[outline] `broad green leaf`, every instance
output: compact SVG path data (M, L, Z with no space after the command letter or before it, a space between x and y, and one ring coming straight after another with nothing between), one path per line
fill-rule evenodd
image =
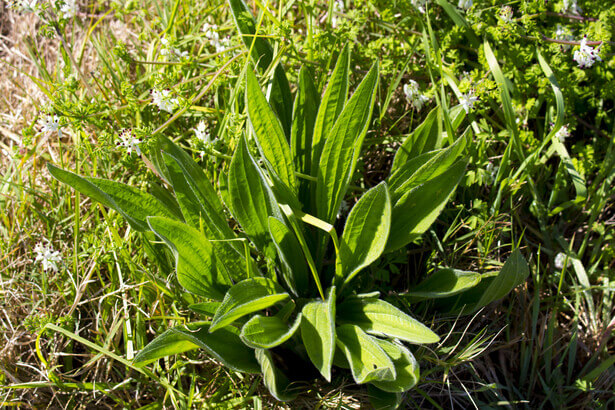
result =
M285 282L295 295L305 293L309 287L309 274L306 260L299 242L295 235L283 222L278 219L273 217L269 217L269 231L274 244L276 247L281 264L281 270L283 274Z
M251 240L259 249L264 250L270 241L269 237L268 222L269 215L281 218L281 214L273 193L267 183L266 179L249 152L244 138L241 138L239 145L236 149L229 168L228 177L229 198L233 215Z
M82 177L71 172L60 169L49 163L47 165L50 174L58 180L72 187L81 193L109 208L114 209L122 215L135 230L143 232L149 230L146 219L149 216L160 216L173 217L172 212L165 207L160 201L153 196L128 185L113 181L89 177Z
M243 0L228 0L237 28L247 49L251 51L252 60L256 63L261 71L265 72L273 62L274 58L272 47L269 42L264 36L257 33L257 27L253 17L249 9ZM280 119L285 135L290 136L290 131L292 120L292 97L289 84L282 65L277 64L273 72L273 76L268 98L271 105Z
M372 406L374 410L396 410L401 406L402 402L402 397L401 393L394 393L386 392L376 387L372 384L369 384L367 391L369 402Z
M290 148L280 122L273 112L261 90L260 86L256 77L252 71L248 69L246 77L246 103L249 121L254 132L256 143L269 171L276 174L284 184L292 190L296 190L297 184Z
M335 221L341 202L345 194L356 167L356 158L361 149L362 143L370 123L378 82L378 65L374 64L345 106L327 137L325 141L319 164L316 193L317 216L326 222L331 223Z
M310 175L311 171L313 144L312 145L316 117L320 103L320 97L313 82L313 78L311 73L307 66L302 66L299 73L299 83L293 109L293 125L291 131L291 149L295 167L299 172ZM310 181L305 181L308 185Z
M209 331L213 332L230 324L241 317L254 312L265 309L290 297L280 286L270 279L262 277L256 277L243 280L230 288L226 294L212 321Z
M440 341L440 337L420 322L406 314L399 309L385 301L377 299L362 298L350 297L338 306L338 313L337 317L340 323L350 323L358 326L367 332L376 335L384 335L417 344L434 343Z
M398 149L391 168L391 175L393 175L408 161L420 155L433 150L442 128L438 114L439 106L431 110L423 122L410 134L406 138L402 144Z
M298 395L289 390L289 383L288 378L279 370L275 366L271 351L263 349L256 349L255 354L261 368L261 372L263 376L263 380L270 393L279 401L291 401Z
M206 302L196 303L189 305L189 309L197 313L204 315L208 317L213 317L222 302L217 301L212 302Z
M449 169L464 151L468 139L466 133L456 140L452 145L445 149L440 150L433 156L429 153L420 155L404 164L392 175L387 180L390 189L392 201L394 205L402 196L413 188L440 175ZM416 167L419 158L427 160L417 168Z
M323 148L328 135L339 116L346 102L348 91L348 82L350 59L350 50L347 44L339 54L337 62L319 106L315 123L312 144L312 148L311 175L317 176L320 159Z
M276 316L268 316L254 315L242 328L240 336L244 343L253 348L258 348L269 349L280 345L292 337L300 326L302 314L300 312L297 317L290 327L281 319Z
M227 329L223 329L213 334L209 334L207 325L194 326L172 328L161 334L136 355L134 362L139 365L144 365L160 358L198 348L202 348L210 355L232 370L250 373L259 373L259 367L252 349L244 345L237 334Z
M393 208L391 222L391 230L385 252L396 250L421 236L432 224L445 206L465 172L467 162L463 160L459 160L443 173L436 177L414 188L399 199Z
M315 301L307 304L302 308L301 336L308 355L311 361L327 381L331 382L331 371L335 348L335 319L336 315L335 308L336 298L335 287L330 287L327 301Z
M177 202L180 207L183 217L187 224L193 227L200 226L201 217L204 213L204 211L185 177L181 168L173 157L163 152L162 155L169 179L169 181L173 189Z
M392 393L402 393L409 390L416 385L419 380L420 374L420 368L416 360L410 351L405 347L398 343L377 339L378 344L392 360L396 370L396 378L392 381L373 381L372 384L384 391Z
M352 374L356 383L360 384L375 381L390 381L395 380L396 376L395 367L391 359L380 346L376 338L369 336L358 326L351 324L346 324L337 327L336 332L336 344L345 355L350 365Z
M387 243L391 220L391 204L386 183L382 182L364 194L350 212L340 242L340 255L342 272L337 272L338 278L346 283L350 281L364 268L380 257Z
M436 306L443 310L456 313L461 312L465 314L470 314L495 301L504 297L513 289L524 282L529 274L529 268L525 260L517 248L510 256L498 274L485 274L481 276L481 280L479 284L465 292L448 298L438 299Z
M185 289L198 295L218 300L222 299L226 291L232 283L224 265L219 263L211 244L204 235L197 230L181 222L162 217L149 217L148 222L152 231L162 239L174 252L176 258L177 274L178 281Z
M481 276L479 273L462 271L453 269L442 269L431 275L404 295L409 296L413 299L429 299L449 297L463 292L477 285L481 280Z

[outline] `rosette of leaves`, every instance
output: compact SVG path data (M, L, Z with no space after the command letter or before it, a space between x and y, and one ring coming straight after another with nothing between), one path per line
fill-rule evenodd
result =
M142 366L163 357L200 348L232 370L262 374L265 385L278 400L292 400L299 392L294 382L320 377L331 381L334 368L348 369L357 384L370 384L370 395L387 403L399 403L400 394L412 388L419 380L419 366L409 346L439 342L439 335L371 289L360 289L355 278L384 254L402 248L419 237L432 224L453 193L467 166L461 157L468 139L467 133L445 144L438 121L451 114L450 129L457 129L464 115L459 107L445 113L438 108L400 145L389 178L364 192L352 208L342 228L336 221L341 202L348 195L375 104L379 77L376 63L348 98L350 59L348 47L342 50L324 93L318 92L307 69L301 70L291 114L279 115L284 106L270 100L293 101L284 72L279 65L272 79L274 91L268 101L255 74L249 68L245 77L245 106L249 122L216 187L190 155L166 138L160 138L149 157L170 190L159 189L150 194L114 181L80 176L48 165L53 176L123 215L135 231L152 232L169 246L176 260L177 282L197 300L188 307L207 320L168 329L140 351L134 360ZM423 300L428 298L441 300L444 308L475 310L504 295L526 277L527 267L518 252L500 275L485 276L447 270L438 272L405 297ZM247 18L245 12L237 22L242 34L251 34ZM236 229L231 229L224 210L232 215ZM258 151L254 156L247 141L253 140ZM272 52L263 42L260 53Z

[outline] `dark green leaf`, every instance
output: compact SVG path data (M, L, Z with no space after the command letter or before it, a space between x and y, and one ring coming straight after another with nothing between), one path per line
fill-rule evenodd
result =
M268 349L278 346L285 342L295 334L301 322L302 314L300 313L290 327L283 320L276 316L268 316L254 315L242 328L240 336L243 341L250 347Z
M317 301L311 302L305 305L302 310L301 336L309 358L327 381L331 381L331 370L335 348L335 287L331 287L329 291L328 297L326 301Z

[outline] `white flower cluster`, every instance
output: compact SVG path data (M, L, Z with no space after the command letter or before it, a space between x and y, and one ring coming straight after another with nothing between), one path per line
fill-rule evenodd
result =
M43 270L46 271L50 269L57 273L59 267L56 265L62 261L62 259L59 252L54 250L51 246L39 243L35 246L34 250L37 254L35 261L37 262L41 262Z
M215 139L212 139L211 135L209 131L205 122L204 121L200 121L194 130L196 139L201 142L207 147L214 143Z
M499 17L504 23L509 24L513 23L514 14L513 9L509 6L503 6L500 11L499 16Z
M580 15L582 13L582 9L578 6L577 1L578 0L563 0L563 11L565 12L569 12L576 15Z
M216 53L220 53L224 51L228 48L230 42L230 38L220 38L217 25L206 22L205 23L202 28L202 30L206 38L211 41L212 45L215 47Z
M411 0L411 3L419 12L424 14L425 12L425 6L427 2L427 0Z
M408 81L410 82L403 86L403 91L409 103L420 112L422 106L430 100L424 95L420 93L419 86L417 82L413 80Z
M60 13L62 13L64 19L69 19L74 17L77 13L78 9L76 4L76 0L64 0L61 4L59 9Z
M473 1L471 0L459 0L458 5L458 7L464 10L467 10L471 8L473 4Z
M566 138L570 136L570 132L567 125L563 125L556 133L555 136L559 141L563 143L564 142Z
M570 265L571 261L567 257L567 255L561 252L556 255L554 262L555 268L561 270L566 266Z
M580 68L588 68L592 66L596 61L602 61L599 55L599 48L594 48L587 45L587 37L584 37L581 42L579 50L575 50L573 57L578 64Z
M188 59L188 52L179 50L178 48L172 47L168 39L162 37L161 42L163 46L160 51L161 55L170 57L174 57L182 61Z
M142 141L136 137L130 128L129 129L125 129L121 131L119 135L120 141L117 142L117 146L125 147L130 156L133 150L139 155L141 155L141 151L139 145Z
M23 13L32 13L37 14L42 10L41 6L38 2L38 0L14 0L8 2L8 7L16 11Z
M474 91L470 90L467 94L462 94L459 98L459 102L467 113L469 113L473 108L474 110L474 104L480 99L474 95Z
M337 27L338 23L338 16L339 14L343 14L345 10L345 8L343 0L335 0L333 4L333 11L331 20L331 24L333 28Z
M46 133L58 132L59 136L62 136L60 125L60 117L55 114L44 114L40 119L39 117L38 123L41 128L41 132Z
M179 105L179 101L171 92L169 88L161 90L153 89L151 91L152 100L152 104L156 105L159 110L163 110L168 112L172 114Z

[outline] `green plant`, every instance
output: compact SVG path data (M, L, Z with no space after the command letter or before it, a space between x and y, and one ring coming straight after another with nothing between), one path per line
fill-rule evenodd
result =
M223 167L217 188L191 156L166 137L158 137L148 150L153 169L172 190L155 189L152 195L111 180L80 176L49 165L49 171L56 178L121 214L136 231L155 233L175 254L178 283L190 293L184 296L191 310L210 320L169 329L141 350L134 360L140 365L200 347L232 370L262 374L267 388L279 400L292 400L297 393L291 382L315 378L314 368L330 382L333 367L349 368L356 383L371 383L370 394L382 399L390 394L396 403L401 393L413 387L419 379L419 364L405 343L421 345L440 341L434 332L393 304L394 297L381 298L380 292L361 288L356 278L366 266L418 239L433 223L450 198L464 174L467 162L461 158L471 133L467 131L457 138L453 136L464 115L460 106L447 111L439 107L400 145L388 179L362 193L347 217L340 236L336 223L342 202L350 190L363 191L351 185L371 118L378 90L378 64L374 65L349 99L350 48L344 47L321 99L307 67L301 70L292 114L284 101L293 101L283 68L276 64L267 40L257 37L254 22L242 2L231 2L237 24L252 57L271 81L268 103L255 74L245 65L245 105L250 128L239 136L233 157ZM405 295L410 300L436 299L436 305L445 310L472 312L503 296L527 277L527 265L517 250L498 275L487 276L450 270L439 271ZM448 118L447 139L433 129L436 116ZM224 212L229 211L238 229L231 229ZM258 154L252 154L249 141L254 140ZM314 367L292 365L310 361Z

